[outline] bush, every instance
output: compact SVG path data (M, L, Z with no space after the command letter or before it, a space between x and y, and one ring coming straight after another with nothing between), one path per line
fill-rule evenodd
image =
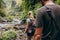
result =
M14 40L15 39L17 34L16 33L16 32L12 30L9 30L3 33L3 35L2 40L12 40L13 39Z
M8 22L13 20L14 17L12 16L7 16L6 18Z

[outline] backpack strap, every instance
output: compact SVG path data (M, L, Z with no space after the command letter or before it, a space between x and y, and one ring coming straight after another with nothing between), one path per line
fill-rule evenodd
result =
M49 9L51 8L46 7L47 11L46 11L48 15L51 19L52 21L55 25L55 29L56 29L53 35L50 39L50 40L54 40L54 39L58 32L59 34L60 31L59 26L58 26L56 21L53 17L51 13L53 12Z
M51 8L46 7L47 11L46 11L51 19L55 24L57 30L59 30L59 28L55 19L53 18L51 13L53 12L49 9Z
M56 30L59 31L59 29L56 21L53 17L51 13L52 13L51 9L45 6L45 8L48 10L46 12L51 19L52 22L54 22ZM42 37L43 38L44 38L50 35L51 31L49 33ZM54 33L54 35L53 38L55 35ZM51 39L52 39L52 38L51 37Z

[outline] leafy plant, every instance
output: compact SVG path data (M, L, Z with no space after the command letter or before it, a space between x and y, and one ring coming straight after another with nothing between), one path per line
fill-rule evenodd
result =
M8 40L15 39L17 34L15 33L17 32L13 30L9 30L3 33L3 35L2 40Z
M14 17L12 16L8 16L6 17L7 21L12 21Z

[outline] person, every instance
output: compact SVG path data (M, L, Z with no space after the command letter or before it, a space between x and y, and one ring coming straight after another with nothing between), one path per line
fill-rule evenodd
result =
M31 39L33 36L35 31L34 20L35 20L33 14L33 12L31 11L29 11L28 16L30 18L27 18L26 23L26 30L27 36L27 40L31 40Z
M54 3L54 0L40 0L42 5L42 7L38 9L38 13L36 19L36 30L34 36L34 40L60 40L60 6Z

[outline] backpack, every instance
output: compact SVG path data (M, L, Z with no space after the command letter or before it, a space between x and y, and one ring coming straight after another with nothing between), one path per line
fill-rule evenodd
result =
M51 27L49 32L47 34L43 35L42 39L43 37L43 39L46 38L48 40L60 40L59 36L60 32L59 25L58 27L56 20L52 17L51 13L53 12L49 9L51 8L49 8L45 6L45 8L48 10L46 12L51 20L51 23L54 23L53 27ZM54 30L54 31L53 32L53 30Z
M33 36L35 32L35 26L30 18L30 22L28 24L29 28L27 30L27 35L29 36Z

